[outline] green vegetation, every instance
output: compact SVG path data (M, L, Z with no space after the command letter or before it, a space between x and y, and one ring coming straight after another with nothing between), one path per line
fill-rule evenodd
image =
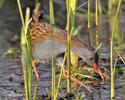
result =
M66 24L67 30L67 50L64 57L63 63L60 70L60 74L58 75L58 79L57 78L56 71L57 71L56 67L54 63L54 57L52 56L52 96L52 100L57 100L61 86L64 83L62 82L61 82L63 74L65 73L64 62L65 64L66 55L67 57L67 82L67 93L73 92L72 91L71 84L72 86L71 78L74 77L80 79L76 81L80 83L80 86L77 91L77 94L81 96L80 98L84 99L84 95L82 95L78 93L80 90L81 86L86 86L82 83L84 83L86 79L95 80L97 79L92 76L88 76L88 72L91 75L96 72L90 69L84 68L85 72L81 72L81 68L79 67L71 67L71 63L75 61L72 61L72 54L70 51L70 40L73 33L77 34L79 29L78 28L80 27L75 28L75 19L76 11L79 10L80 10L80 7L76 10L77 0L66 0L67 14L67 26ZM28 32L27 31L27 24L29 20L30 10L28 7L26 11L26 17L24 22L24 19L20 3L20 0L17 0L18 5L22 23L21 36L21 47L22 57L21 59L22 63L22 67L24 75L25 93L25 99L28 100L32 100L31 89L32 91L32 53L30 37L30 33ZM122 0L116 1L115 4L117 9L112 10L114 7L114 3L112 3L116 0L109 0L108 10L110 26L112 33L111 31L110 46L110 61L111 81L111 100L114 100L115 95L114 84L114 72L116 71L117 73L120 72L122 73L124 71L121 69L116 69L113 67L114 63L113 64L115 54L114 53L114 48L117 48L113 45L117 42L114 42L114 38L115 39L119 42L116 43L121 43L124 37L121 33L119 29L118 13L119 13L120 8ZM94 45L94 35L92 29L92 25L91 18L95 18L96 32L96 37L95 35L96 41L96 47L99 47L100 41L100 36L101 20L103 17L103 8L101 4L101 0L96 0L95 3L95 12L94 12L91 12L91 0L88 0L88 11L83 9L87 14L88 20L89 41L89 45L92 46ZM50 21L50 25L55 24L54 17L54 10L53 1L51 0L49 0ZM35 100L37 95L37 91L38 85L36 81L35 86L33 100ZM52 39L52 55L53 55L54 54L53 39L53 26L51 26ZM26 56L28 56L28 69L27 71L26 60ZM122 61L124 64L124 59L120 56L117 53L117 55ZM3 4L4 0L2 0L0 3L0 8L2 7L1 5ZM36 0L35 3L35 7L36 5L39 0ZM25 33L27 33L28 38L26 39ZM98 54L100 54L99 49L97 49ZM76 62L77 62L78 58L76 55ZM107 72L105 68L103 68L104 70L104 72ZM116 33L117 33L117 37L119 38L115 38ZM91 91L91 90L88 86L87 89ZM120 36L122 36L122 39L120 39ZM105 77L106 76L105 73L104 73ZM80 81L79 80L82 80L82 82ZM95 17L94 14L94 13L95 13ZM28 50L28 55L27 53ZM27 47L26 45L27 43Z
M119 0L119 2L116 14L114 22L112 31L111 38L110 43L111 41L110 48L110 61L111 75L111 100L114 100L114 95L115 97L114 91L115 93L114 88L114 74L113 61L113 51L114 39L113 41L115 30L116 24L118 17L118 15L121 3L122 0Z
M1 9L5 1L6 0L0 0L0 9Z
M55 100L56 100L56 77L55 79L56 75L55 72L56 74L56 69L54 65L54 59L53 55L54 53L53 40L53 27L51 26L52 42L52 49L51 47L52 51L52 99ZM54 24L54 14L53 1L51 0L49 0L49 4L50 10L49 8L50 12L50 24Z
M28 34L27 32L28 36L27 48L26 49L26 36L25 35L27 31L27 24L29 20L30 11L29 8L27 8L25 21L24 23L24 19L21 6L20 1L21 0L17 0L18 5L21 18L22 23L23 27L22 25L21 38L21 42L22 56L22 65L24 76L25 91L25 96L26 100L31 100L31 96L32 82L32 57L31 44L29 31ZM27 53L26 52L27 49L28 47L28 82L27 79L27 74L26 61L26 57Z

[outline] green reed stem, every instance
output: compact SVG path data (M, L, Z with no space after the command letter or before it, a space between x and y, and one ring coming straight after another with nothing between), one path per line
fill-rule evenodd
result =
M35 89L34 87L35 90L34 91L33 100L36 100L37 90L38 86L38 82L35 83Z
M99 41L100 36L99 35L99 26L97 24L96 29L96 47L98 47L100 42ZM99 49L98 48L97 53L99 53Z
M112 22L115 20L115 15L116 13L119 0L109 0L109 4L110 2L109 6L108 10L109 10L110 19L109 19L111 31L113 28ZM116 23L114 36L115 42L116 43L120 44L122 41L121 37L122 37L121 31L119 23L119 19L118 18Z
M70 0L70 6L71 4L70 11L70 32L72 28L73 29L74 29L75 25L75 13L77 12L75 12L77 1L78 0L74 0L71 2ZM74 31L75 30L73 30L73 31Z
M27 43L28 50L28 88L29 100L33 99L32 98L31 94L32 90L31 92L32 86L32 50L30 37L30 33L28 32L27 31L28 37L28 45ZM26 11L25 25L26 27L27 25L27 24L29 20L30 13L30 9L28 7ZM27 29L26 28L26 30L27 30Z
M22 54L22 60L21 58L23 72L24 76L24 80L25 92L25 100L28 100L28 89L27 76L27 68L26 64L25 60L26 62L26 57L27 53L26 50L26 46L22 45L24 46L21 46Z
M98 0L96 0L95 6L96 8L95 16L96 24L96 45L98 48L99 44L99 29L98 16ZM99 53L99 50L96 52Z
M60 72L59 79L56 92L56 98L57 96L58 91L59 92L61 80L62 75L64 70L64 66L66 59L67 53L67 49L64 56L63 62L61 66L61 71ZM69 38L69 42L71 40L71 36L72 36L73 29L71 29L70 37Z
M102 16L102 9L101 0L98 0L98 3L99 15Z
M27 74L26 61L25 63L26 59L26 54L27 56L26 49L26 40L25 33L26 23L27 23L29 19L29 14L30 16L29 12L30 12L28 8L26 11L26 19L24 24L24 20L23 15L21 7L20 0L17 0L19 10L21 18L22 24L23 24L21 32L21 43L22 57L21 61L22 63L22 67L24 75L24 79L25 91L25 99L28 100L28 87L27 78Z
M53 5L53 1L51 0L49 0L50 13L50 23L53 24L54 24L54 12Z
M28 46L28 91L30 91L28 92L29 93L29 100L31 100L32 99L31 93L32 91L31 90L32 89L32 48L31 47L30 33L29 32L27 33L28 34L28 45L27 46ZM28 23L30 17L30 8L28 8L26 9L25 26L26 26L26 28L27 28L27 23ZM26 29L27 30L27 29Z
M92 34L90 21L90 0L88 0L88 23L89 35L89 45L92 46Z
M29 100L31 100L32 96L31 96L32 82L32 50L31 45L30 34L31 33L27 32L28 36L28 84L29 96Z
M51 26L52 40L52 96L53 100L56 100L56 73L55 75L56 71L54 70L56 70L54 64L54 55L53 57L54 51L53 38L53 26Z
M102 14L102 7L101 0L98 0L98 7L99 19L99 26L101 26L101 22Z
M57 96L58 91L59 92L61 80L64 68L64 65L66 60L66 56L67 52L65 52L64 59L63 58L63 63L62 63L60 72L59 79L57 86L56 93L56 98Z
M53 39L53 28L51 25L51 28L52 32L51 30L52 36L52 100L56 100L56 79L55 76L56 78L55 72L56 68L55 70L54 61L54 57L53 56L54 52ZM53 5L53 1L51 0L49 0L49 4L50 14L50 23L53 24L54 24L54 14Z
M96 26L98 25L98 0L96 0L95 5L96 8L94 9L96 9L95 14Z
M24 22L24 19L21 6L20 1L21 0L17 0L17 2L20 14L22 23L24 28L25 25Z
M70 1L72 0L70 0L66 0L67 12L67 53L68 51L67 58L67 77L68 75L67 82L67 92L68 92L72 91L70 89L71 85L70 78L70 67L71 63L70 54L70 33L71 29L74 29L75 25L75 12L77 1L77 0Z
M122 0L119 0L119 2L116 14L114 22L113 27L111 38L110 52L110 62L111 76L111 100L114 100L114 73L113 70L114 72L113 67L113 43L114 41L113 40L115 29L116 24L117 20L120 7Z
M25 26L26 26L30 18L30 8L28 7L27 6L26 11L25 22Z
M27 30L27 23L28 23L30 17L30 8L26 8L26 16L25 16L25 31ZM26 90L25 91L28 92L26 96L27 97L29 93L28 90L29 88L28 88L28 83L29 81L27 82L27 76L25 80L27 82L26 85L27 85ZM26 36L24 37L26 42ZM24 73L27 75L27 72ZM27 70L27 68L24 69ZM26 51L26 48L25 48ZM25 32L26 33L26 32ZM26 67L26 66L25 66ZM32 84L32 83L31 83ZM31 92L31 91L30 91Z
M118 4L119 0L108 0L108 13L110 16L113 12L114 13L115 10L116 12L116 7Z
M67 91L68 93L72 90L70 90L71 85L70 78L70 43L69 39L70 31L70 23L69 25L70 21L69 22L70 18L69 20L70 15L68 13L68 22L67 27L68 25L67 38L67 42L68 40L67 47L68 52L67 55L67 77L68 75L67 84Z
M70 43L69 39L70 33L70 8L71 10L70 5L70 0L66 0L67 10L67 74L68 78L67 79L67 91L69 94L71 85L70 78ZM69 41L69 42L68 43L68 41Z

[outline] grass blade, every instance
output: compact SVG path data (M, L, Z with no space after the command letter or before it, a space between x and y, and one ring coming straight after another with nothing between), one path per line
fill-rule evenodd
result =
M113 39L115 30L115 26L117 21L119 11L122 0L119 0L119 2L116 14L114 22L113 27L111 38L111 40L110 44L111 42L110 47L110 62L111 76L111 100L114 100L114 76L113 63L113 41L114 43Z

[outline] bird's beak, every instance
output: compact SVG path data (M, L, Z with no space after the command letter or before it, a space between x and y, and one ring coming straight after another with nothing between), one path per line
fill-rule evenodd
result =
M97 71L103 80L104 80L103 74L102 73L100 69L96 63L94 63L93 66Z
M98 63L99 57L97 53L95 53L94 57L94 61L93 66L97 71L103 80L104 80L103 74L102 73L99 67L98 68Z

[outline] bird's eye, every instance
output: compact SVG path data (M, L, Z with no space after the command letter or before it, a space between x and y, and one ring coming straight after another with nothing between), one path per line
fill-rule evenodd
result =
M43 19L43 14L41 14L38 18L39 20Z
M93 57L89 59L91 60L95 59L93 58Z

